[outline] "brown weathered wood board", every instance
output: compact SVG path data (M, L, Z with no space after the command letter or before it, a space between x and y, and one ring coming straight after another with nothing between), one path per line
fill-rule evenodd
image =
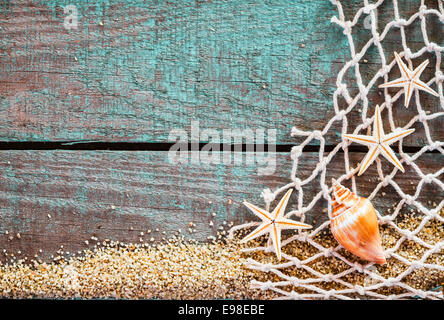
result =
M293 125L303 130L322 129L334 113L331 98L336 86L335 80L338 72L349 58L349 48L341 29L331 24L329 18L336 14L332 3L322 0L295 3L291 1L169 1L149 2L136 0L126 1L70 1L79 11L78 29L64 29L64 1L11 1L0 8L0 96L0 141L98 141L167 142L171 128L188 129L192 120L199 120L201 128L225 129L244 128L277 129L277 144L291 144L298 140L289 136ZM369 50L368 63L360 64L365 84L381 65L377 50ZM388 59L393 59L393 50L401 51L399 33L395 30L383 41ZM403 109L400 102L395 109L396 126L404 126L416 113L415 108ZM405 145L424 146L422 127L418 122L416 134L405 138ZM437 99L421 92L424 109L434 112L440 109ZM430 122L433 129L433 140L444 136L444 123L441 117ZM327 144L337 144L341 125L337 123L327 135ZM418 26L414 27L408 39L411 45L424 43ZM444 32L443 24L431 21L431 41ZM356 37L358 49L370 36L370 31L363 28ZM350 132L362 119L357 111L349 116ZM430 55L431 63L424 74L424 79L430 79L433 73L434 58ZM384 101L376 89L370 96L373 105ZM392 15L392 8L385 6L380 18ZM407 15L418 9L412 4L403 13ZM348 88L357 88L350 72ZM355 12L357 5L350 5L346 12Z
M158 241L171 236L179 229L186 238L207 241L207 237L216 235L217 228L224 227L223 221L238 223L257 220L241 203L245 199L262 207L264 203L259 194L265 188L275 189L290 182L289 177L292 161L287 154L277 153L276 172L269 176L257 175L257 165L191 164L175 165L169 163L166 152L51 151L5 151L0 154L0 242L1 248L20 257L32 257L36 254L47 260L63 245L63 251L73 252L90 247L95 243L90 236L95 236L101 241L106 239L128 242L149 241L152 236ZM373 201L377 209L384 215L400 198L390 185L381 190ZM434 173L442 167L444 155L428 154L420 157L416 163L427 173ZM417 182L412 168L407 167L405 174L397 174L395 180L407 194L414 195ZM375 168L371 167L366 176L358 178L359 194L368 196L378 181ZM307 216L307 221L316 226L327 220L327 214L323 211L328 203L322 199ZM299 167L300 178L308 177L318 160L318 153L305 153ZM425 184L418 200L428 207L434 207L427 201L443 197L443 192L432 185ZM327 180L344 173L343 154L337 154L327 172ZM320 189L319 180L304 186L304 207ZM351 154L351 164L357 165L363 154ZM288 210L297 210L296 195L290 201ZM188 233L190 221L195 224L193 234ZM391 170L391 165L383 161L383 170ZM3 261L10 258L1 254ZM209 226L210 221L214 222L214 227ZM16 236L17 232L21 235L20 240Z

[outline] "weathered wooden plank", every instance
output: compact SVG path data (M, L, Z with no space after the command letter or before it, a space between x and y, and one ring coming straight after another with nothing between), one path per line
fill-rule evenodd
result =
M90 240L89 247L94 243L91 237L129 242L149 241L152 236L158 241L164 237L168 238L180 228L184 236L205 242L208 236L214 236L218 227L224 227L223 221L238 223L257 219L241 204L244 199L262 206L261 191L265 188L275 189L290 182L291 160L288 154L276 154L276 172L268 176L257 175L258 164L195 164L191 163L178 165L169 163L166 152L55 151L3 151L0 156L0 248L19 257L39 255L46 259L63 245L63 250L71 252L87 248L86 240ZM399 199L391 186L381 190L374 200L375 207L384 215ZM437 154L420 156L417 162L425 174L437 172L442 166L444 156ZM374 165L365 174L357 179L360 194L368 197L378 181ZM417 181L413 168L406 167L406 173L397 175L395 179L406 193L414 194ZM418 199L427 207L431 207L430 201L441 201L444 193L432 184L425 184ZM298 178L304 179L310 175L318 161L318 153L306 153L300 161ZM313 210L308 213L306 221L316 226L327 220L327 215L323 210L327 205L326 200L320 200ZM343 155L337 154L327 172L327 180L340 175L344 172ZM303 206L307 206L315 194L320 191L319 180L315 180L304 187L304 201ZM296 193L289 202L288 210L298 209ZM364 154L351 154L351 164L356 165ZM383 161L383 170L391 170L391 166ZM192 235L188 231L190 222L194 223ZM16 236L17 232L21 235L20 240ZM1 252L1 259L7 259Z
M295 3L289 0L273 1L144 1L140 0L122 1L108 0L70 1L78 10L78 29L65 30L64 25L66 1L11 1L0 7L0 28L3 35L0 40L0 141L116 141L167 142L171 128L189 129L192 120L199 120L201 129L277 129L277 143L284 144L296 141L289 135L292 125L304 130L322 129L334 113L331 100L337 73L349 57L349 47L340 28L330 24L329 17L336 14L331 2L320 0ZM374 49L366 59L370 62L360 68L366 83L380 62ZM399 105L397 109L396 125L403 126L415 113L415 107L406 110ZM442 117L431 122L434 140L444 137ZM425 109L433 112L439 109L438 99L421 94ZM405 139L405 145L423 145L421 124L417 133ZM338 143L339 121L327 135L328 144ZM396 34L387 38L388 53L400 46L399 38ZM350 130L361 121L359 112L354 112L349 118ZM419 44L422 40L420 33L412 32L411 42ZM373 104L383 100L375 90L370 98ZM431 66L423 76L430 77L433 70ZM442 24L436 21L437 32ZM353 90L353 81L347 84Z

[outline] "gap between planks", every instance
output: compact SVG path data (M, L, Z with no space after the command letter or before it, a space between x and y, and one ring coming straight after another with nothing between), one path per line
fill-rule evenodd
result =
M92 141L53 141L31 142L24 141L14 142L0 141L0 150L63 150L82 151L80 150L97 151L103 150L112 151L169 151L175 143L155 143L133 142L114 142ZM258 152L258 144L222 144L211 144L214 152L224 151L237 152ZM272 150L269 150L268 145L264 143L264 152L273 152L286 153L291 152L292 147L297 144L279 144L272 146ZM368 149L364 146L350 145L347 151L358 153L367 153ZM187 150L194 151L201 151L204 146L211 145L208 143L198 143L198 150L195 150L197 144L188 143ZM415 153L421 150L423 147L415 146L403 146L403 152L408 153ZM319 152L321 147L317 145L305 145L302 152ZM324 145L324 152L331 152L337 145ZM428 150L424 153L436 154L440 153L439 150ZM343 153L342 147L338 152Z

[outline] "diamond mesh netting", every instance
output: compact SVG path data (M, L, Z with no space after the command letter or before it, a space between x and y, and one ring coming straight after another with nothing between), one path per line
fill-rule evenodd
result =
M305 259L283 252L283 262L264 262L254 258L249 258L247 267L274 275L275 281L253 281L252 285L259 289L276 291L283 299L310 299L325 298L348 299L359 297L382 299L396 299L412 297L443 299L442 289L432 288L418 288L405 281L418 270L429 270L444 275L444 264L429 259L435 255L441 255L444 248L444 239L436 233L434 241L426 241L419 235L432 220L442 228L444 223L443 211L444 201L441 197L432 204L425 204L418 198L425 185L432 185L438 195L444 195L443 166L435 172L429 172L417 164L419 158L432 151L438 156L444 155L444 142L432 139L433 125L429 124L444 115L443 74L440 69L444 47L430 41L427 31L428 22L433 18L444 24L444 1L438 0L435 8L427 7L424 0L417 4L420 9L406 19L401 18L398 0L388 1L381 0L371 4L365 0L350 21L346 19L341 1L332 1L339 13L330 20L341 27L348 41L351 59L344 64L337 77L336 89L333 95L334 115L321 130L303 131L293 127L292 136L304 138L302 143L292 148L291 155L292 161L291 182L275 190L265 189L262 194L268 210L274 198L289 188L294 188L297 199L297 209L286 214L286 217L296 216L303 222L307 214L323 201L328 204L328 217L331 213L331 183L327 178L329 169L334 161L343 161L344 173L336 178L339 182L350 180L352 191L371 200L384 194L383 188L390 187L399 195L399 201L393 204L393 212L377 213L380 226L389 228L397 234L396 240L384 252L394 268L398 264L404 266L391 276L381 274L374 264L352 259L336 241L333 246L327 246L317 237L323 232L329 232L330 224L329 219L308 233L300 231L281 242L283 249L292 243L296 246L309 245L316 252ZM395 30L401 35L395 49L412 69L412 59L420 58L425 61L425 55L434 56L434 77L426 77L424 81L439 93L439 98L432 97L437 107L435 112L426 111L421 104L420 95L416 91L409 107L414 109L414 115L402 128L407 129L420 122L424 129L424 145L415 153L403 153L401 141L398 151L405 167L410 167L410 172L417 176L415 182L416 190L412 195L402 190L398 179L402 172L385 166L378 158L375 165L379 180L372 187L370 194L362 194L356 181L356 175L359 169L359 162L350 161L347 141L340 141L330 153L325 151L327 133L339 124L342 133L365 134L372 125L375 104L367 97L380 84L395 78L390 74L396 63L393 53L383 49L383 41ZM395 130L394 108L405 108L401 103L404 89L384 89L384 102L380 104L381 110L385 110L383 118L389 122L391 130ZM306 178L301 178L298 166L302 160L304 146L315 142L319 143L319 162ZM365 56L369 50L375 50L379 56L381 64L378 70L370 76L367 84L363 83L363 77L360 71ZM367 17L370 22L370 39L357 51L353 31L359 27L358 22ZM326 273L313 266L315 262L326 257L334 258L346 266L339 271ZM400 223L401 211L406 206L420 214L419 223L411 230ZM406 28L416 23L423 39L420 50L409 49ZM401 247L414 243L424 248L418 258L409 258L399 252ZM378 11L383 4L386 11L389 4L392 10L390 19L378 33ZM363 122L354 127L350 126L350 114L358 110ZM274 252L269 242L267 246L243 249L247 252ZM234 227L229 234L255 226L256 221ZM352 282L349 276L358 273L365 277L365 282ZM308 194L308 187L318 184L319 192ZM354 75L352 83L345 78L347 73ZM300 277L295 275L298 270L303 270L306 276ZM444 42L444 34L438 34L440 45ZM357 85L356 95L350 88ZM391 172L384 174L383 167ZM374 203L377 210L379 203ZM337 285L329 286L324 283Z

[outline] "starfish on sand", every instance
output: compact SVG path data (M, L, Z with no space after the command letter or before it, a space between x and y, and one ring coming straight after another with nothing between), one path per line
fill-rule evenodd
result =
M386 135L383 130L383 126L381 118L379 104L376 107L373 129L373 136L358 135L344 134L342 137L367 146L369 150L361 164L358 176L362 175L373 162L380 153L395 166L403 172L405 171L402 165L389 145L399 140L415 131L415 129L400 130L398 129Z
M405 107L408 108L409 102L411 98L414 88L425 91L435 96L439 96L439 94L430 88L426 83L422 82L419 78L427 65L430 61L426 60L423 62L413 71L406 66L401 59L399 55L395 51L395 58L401 73L401 77L395 80L379 85L379 88L396 87L404 87Z
M278 260L281 260L281 229L309 229L313 226L285 218L284 219L283 215L293 189L289 189L273 211L271 214L269 212L245 201L244 200L244 205L248 207L254 214L264 221L254 230L240 241L243 243L256 238L266 233L269 233L272 240L273 244Z

